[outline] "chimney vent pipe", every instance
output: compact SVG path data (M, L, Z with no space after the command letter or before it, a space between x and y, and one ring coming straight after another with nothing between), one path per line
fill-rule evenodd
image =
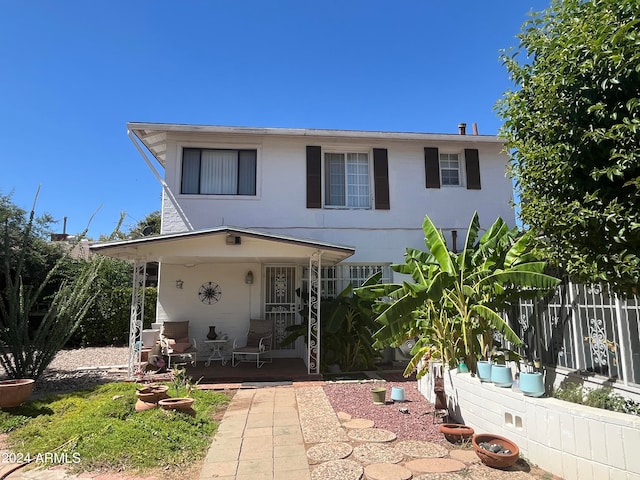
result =
M478 129L478 125L475 121L472 126L473 128L473 135L477 136L478 134L479 136Z
M459 130L459 134L462 135L466 135L466 123L459 123L458 126Z

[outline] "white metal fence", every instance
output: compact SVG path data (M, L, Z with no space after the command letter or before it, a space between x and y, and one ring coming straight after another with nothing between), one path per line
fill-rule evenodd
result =
M543 363L595 374L618 380L626 385L634 384L640 387L640 299L636 296L622 298L612 294L606 286L578 284L566 281L557 287L553 294L542 300L522 300L511 316L510 323L525 343L524 352L529 359L541 358Z

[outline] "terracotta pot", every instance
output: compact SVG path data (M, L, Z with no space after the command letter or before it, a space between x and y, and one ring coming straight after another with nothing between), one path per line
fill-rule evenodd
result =
M25 402L30 396L33 391L35 381L32 379L14 379L8 380L0 381L0 408L9 408L18 406Z
M160 400L168 398L167 392L169 387L165 385L150 385L136 391L137 401L134 409L139 412L153 408L155 408Z
M513 465L519 459L519 448L515 443L503 437L492 434L478 434L473 436L472 440L472 444L476 454L485 465L494 468L507 468ZM487 450L479 445L486 442L493 444L500 444L504 449L508 449L511 453L495 453Z
M167 392L170 386L162 385L149 385L145 387L136 391L136 396L141 400L145 402L156 403L163 399L168 398Z
M471 439L474 433L473 428L465 425L460 424L448 423L444 423L439 426L439 431L444 434L445 438L452 443L459 443L465 440Z
M169 398L161 400L158 403L159 406L165 410L174 410L186 412L192 412L192 405L194 402L194 398L186 397L179 397L177 398Z

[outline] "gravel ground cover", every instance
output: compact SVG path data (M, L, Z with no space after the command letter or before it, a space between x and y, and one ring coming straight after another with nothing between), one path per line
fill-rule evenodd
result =
M434 406L427 401L418 390L416 379L404 379L401 374L383 374L387 381L343 382L329 382L325 384L324 390L335 412L346 412L354 418L364 418L374 421L376 428L386 429L395 432L399 440L411 439L446 444L446 440L438 430L440 420L433 418ZM387 401L385 405L374 405L372 395L370 390L376 387L383 387L387 389L386 397ZM392 387L402 387L405 391L405 402L394 402L390 400ZM403 413L400 409L406 409L409 413Z

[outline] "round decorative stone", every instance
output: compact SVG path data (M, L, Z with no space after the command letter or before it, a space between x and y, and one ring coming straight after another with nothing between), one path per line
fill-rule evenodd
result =
M431 442L415 440L405 440L397 443L395 447L397 450L407 456L415 458L437 458L446 456L449 452L445 447Z
M416 476L412 477L412 480L469 480L469 476L462 476L456 473L450 472L446 473L433 473L423 474Z
M354 458L359 461L366 464L383 463L389 463L394 464L399 463L404 459L404 455L391 446L385 444L373 443L365 443L354 448L353 451Z
M325 480L329 479L336 480L361 480L364 472L363 467L359 464L350 460L330 460L332 461L325 462L313 468L311 475L311 480Z
M342 442L330 442L326 443L320 443L309 448L307 452L307 457L311 463L319 463L331 460L336 460L348 457L352 453L353 448L350 444Z
M481 462L473 450L457 449L449 450L449 456L454 459L461 461L468 464Z
M337 415L338 419L342 422L348 421L352 419L352 415L345 412L338 412Z
M405 467L416 473L433 473L456 472L460 471L466 468L466 465L460 461L447 458L419 458L405 463Z
M363 442L389 442L395 440L397 437L395 433L388 430L376 428L365 428L363 429L355 429L349 430L348 434L349 438L356 441Z
M408 480L412 478L412 472L409 470L399 465L379 463L369 465L364 468L365 476L367 480Z
M370 428L374 427L374 421L366 419L359 418L355 418L345 422L343 424L344 427L350 429L359 429Z

